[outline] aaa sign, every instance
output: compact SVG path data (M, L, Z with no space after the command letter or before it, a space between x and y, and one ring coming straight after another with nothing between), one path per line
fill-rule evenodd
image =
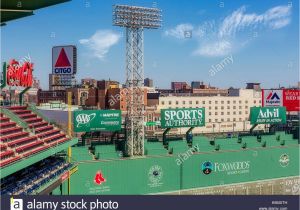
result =
M164 128L188 127L200 127L205 125L205 109L203 108L186 108L182 109L162 109L161 112L161 127Z
M119 110L77 110L79 111L74 111L74 131L77 132L81 132L100 131L116 131L121 130L121 111Z

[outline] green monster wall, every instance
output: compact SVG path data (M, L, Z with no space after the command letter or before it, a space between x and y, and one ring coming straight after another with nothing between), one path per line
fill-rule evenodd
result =
M79 194L83 195L90 194L150 194L174 191L186 189L211 186L261 180L292 176L299 176L299 144L282 147L251 149L232 151L204 152L192 155L178 165L178 155L171 156L149 157L133 159L102 161L88 161L79 163L79 170L71 178L71 194ZM203 163L209 162L211 166L211 172L206 175L203 171ZM98 185L94 180L97 173L100 173L105 180ZM67 194L65 185L63 188L63 194Z

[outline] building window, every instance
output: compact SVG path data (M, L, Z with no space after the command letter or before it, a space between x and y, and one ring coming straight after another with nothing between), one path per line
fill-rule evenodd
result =
M199 101L196 101L196 104L199 104Z
M236 104L236 101L234 99L233 104Z
M240 104L243 102L240 100L239 103Z
M227 101L227 104L230 104L230 101Z
M211 101L209 101L209 104L211 104Z
M205 104L205 101L202 101L202 104Z
M246 99L245 103L247 104L248 102Z
M215 101L215 104L218 104L218 101Z
M218 107L215 107L215 110L218 110Z
M182 101L182 104L185 104L185 101Z
M209 110L211 110L211 107L209 105Z
M161 104L164 105L164 101L162 101Z
M224 112L221 112L221 115L224 115Z
M245 111L245 114L248 114L248 111Z
M209 112L209 115L211 115L211 112Z
M173 104L172 103L172 101L169 101L169 105Z
M227 106L227 109L230 109L230 106Z
M256 100L254 100L254 104L256 104Z
M242 109L242 106L239 106L239 109Z
M192 101L189 101L190 106L192 103Z
M218 122L218 119L215 119L215 122Z
M221 101L221 104L224 104L224 101Z
M180 104L178 103L180 102L176 101L176 105Z
M248 109L248 106L245 106L245 109Z
M236 115L236 112L234 110L233 115Z
M209 119L209 122L211 122L211 119Z
M228 123L230 120L230 118L227 118Z
M227 112L227 115L230 115L230 112Z
M236 109L236 106L233 106L233 109Z
M221 122L224 122L224 119L222 117Z
M261 100L259 100L260 105L261 104Z
M242 121L242 118L239 118L239 121Z
M240 116L242 113L242 111L239 111Z
M218 112L215 112L215 116L219 115L218 114Z
M236 120L236 118L233 118L234 123Z

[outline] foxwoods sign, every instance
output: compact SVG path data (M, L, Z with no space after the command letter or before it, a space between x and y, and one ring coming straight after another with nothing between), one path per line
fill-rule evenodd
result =
M249 173L250 171L250 165L251 167L250 161L245 161L227 162L217 162L213 163L208 161L206 162L204 162L201 167L202 172L207 175L213 172L217 172L226 173L227 175L242 174Z

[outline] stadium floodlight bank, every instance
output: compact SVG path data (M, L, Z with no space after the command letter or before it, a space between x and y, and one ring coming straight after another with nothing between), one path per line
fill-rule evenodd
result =
M113 20L114 25L126 28L126 87L129 91L126 95L126 111L127 109L126 118L126 156L140 156L144 155L144 88L144 42L143 33L144 29L158 29L161 25L161 10L155 8L151 8L123 5L114 5Z
M161 21L162 23L161 17L162 17L161 13L162 11L160 9L156 8L139 7L135 6L121 5L114 5L113 20L114 25L123 27L140 28L151 28L156 29L160 27L161 27Z

